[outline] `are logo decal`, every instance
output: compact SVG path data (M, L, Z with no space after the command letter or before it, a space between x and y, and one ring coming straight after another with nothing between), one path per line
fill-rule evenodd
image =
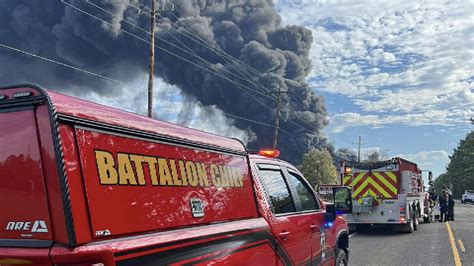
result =
M107 236L111 235L111 231L107 229L103 230L99 230L95 232L95 235L99 237L102 236Z
M26 231L34 233L46 233L48 232L48 228L45 221L41 220L38 220L33 222L29 222L17 221L18 222L12 221L7 223L5 230L10 231Z

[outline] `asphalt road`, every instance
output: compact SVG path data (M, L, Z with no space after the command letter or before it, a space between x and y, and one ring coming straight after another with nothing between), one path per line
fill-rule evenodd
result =
M462 204L456 201L455 210L455 221L447 223L436 222L427 224L420 224L418 230L411 234L396 232L387 228L373 228L357 232L351 235L350 242L350 265L465 265L474 265L474 204ZM451 239L449 231L453 232Z

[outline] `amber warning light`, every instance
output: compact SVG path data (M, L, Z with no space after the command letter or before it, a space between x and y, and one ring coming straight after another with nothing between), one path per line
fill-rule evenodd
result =
M274 158L278 157L280 155L280 151L275 149L263 149L259 151L259 155L267 157Z
M344 173L347 174L351 174L352 172L352 168L350 167L344 167Z

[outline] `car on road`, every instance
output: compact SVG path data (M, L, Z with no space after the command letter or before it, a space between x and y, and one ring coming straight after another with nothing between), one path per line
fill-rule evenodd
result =
M474 190L465 190L465 192L466 193L462 194L461 203L471 202L472 204L474 201Z
M292 165L276 158L277 150L262 150L259 155L250 155L241 141L160 121L48 91L32 85L19 85L0 88L0 226L0 264L59 265L164 265L172 264L280 265L347 265L349 253L349 232L347 222L339 215L352 210L350 190L346 187L337 187L332 191L336 196L332 204L325 205L317 196L303 175Z

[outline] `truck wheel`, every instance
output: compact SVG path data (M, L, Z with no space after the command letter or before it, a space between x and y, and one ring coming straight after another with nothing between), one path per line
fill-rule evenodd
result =
M430 219L431 215L427 215L429 216L425 216L423 219L423 222L426 223L430 223L431 221L431 217Z
M348 264L348 259L346 254L344 250L339 248L337 250L336 257L335 266L347 266Z
M413 223L413 227L415 231L418 229L419 224L419 220L416 210L412 217Z
M414 217L412 216L409 222L409 223L404 226L404 231L407 233L413 233L415 230L414 226L415 228L414 222L415 224Z

